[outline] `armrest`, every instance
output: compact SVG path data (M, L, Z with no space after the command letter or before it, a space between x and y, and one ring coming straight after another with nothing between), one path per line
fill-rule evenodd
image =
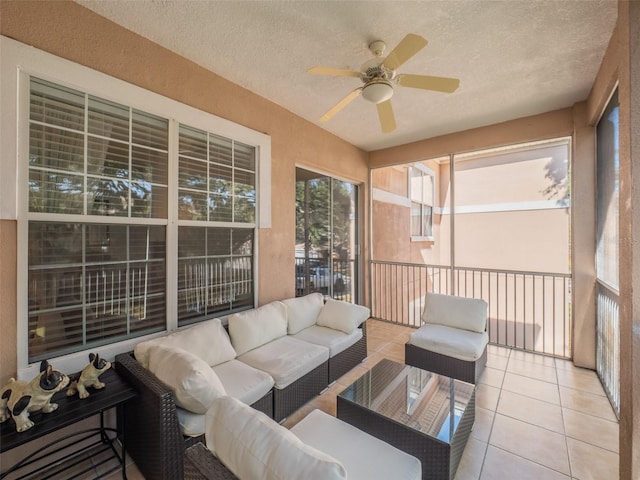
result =
M237 478L201 443L199 443L185 450L184 459L184 476L185 480L236 480Z
M125 405L124 410L123 429L125 436L127 450L144 476L148 478L171 480L181 478L183 470L184 441L179 425L173 392L151 372L146 369L128 352L116 356L115 369L123 378L138 390L139 396Z

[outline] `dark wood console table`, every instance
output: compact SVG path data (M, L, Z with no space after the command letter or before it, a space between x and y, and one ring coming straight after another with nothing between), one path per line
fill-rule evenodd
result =
M17 433L12 419L0 424L0 454L28 443L95 415L100 415L100 427L75 432L62 438L57 438L48 444L36 447L21 460L0 473L0 479L7 478L11 473L18 478L30 478L33 473L46 471L48 478L70 478L85 466L84 452L91 451L93 455L107 451L106 463L114 458L118 460L117 466L104 473L105 476L118 469L122 469L122 477L126 480L126 455L124 429L105 427L104 413L113 408L117 408L117 425L122 425L124 421L124 404L137 396L137 391L119 376L112 367L99 378L107 385L101 391L89 387L90 397L81 400L77 394L71 397L66 397L66 389L55 394L52 402L59 404L58 410L48 414L37 412L30 414L35 426L24 432ZM120 454L113 444L117 438L121 439L122 449ZM83 473L91 472L95 467L90 460L90 464ZM50 459L49 463L43 466L42 462ZM60 457L62 450L66 452Z

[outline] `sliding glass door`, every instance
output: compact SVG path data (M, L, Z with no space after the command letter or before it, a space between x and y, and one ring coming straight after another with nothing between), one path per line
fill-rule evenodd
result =
M357 185L302 169L296 169L296 244L295 248L296 268L296 295L301 296L313 292L320 292L335 298L353 302L357 302L358 242L357 207L358 189Z

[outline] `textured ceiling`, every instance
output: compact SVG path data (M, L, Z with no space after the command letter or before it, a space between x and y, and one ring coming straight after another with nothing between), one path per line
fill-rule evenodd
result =
M95 0L76 0L81 4L123 26L274 102L365 150L373 150L566 107L587 97L613 30L617 14L617 0L527 0L371 1L335 1ZM387 53L408 33L420 34L429 41L427 47L398 69L399 72L460 78L460 88L451 95L397 86L392 100L397 122L396 132L381 133L375 105L359 97L327 123L320 123L318 118L349 92L362 85L358 78L313 76L305 72L316 65L356 70L372 56L367 45L378 38L387 42Z

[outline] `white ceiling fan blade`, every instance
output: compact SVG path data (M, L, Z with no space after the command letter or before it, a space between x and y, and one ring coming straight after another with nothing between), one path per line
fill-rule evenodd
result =
M394 114L391 102L391 100L387 100L377 104L378 115L383 133L390 133L396 129L396 123Z
M353 71L344 69L340 69L327 67L312 67L306 72L313 75L320 75L343 76L360 78L361 74L360 72Z
M320 118L320 122L325 122L329 120L345 107L357 97L361 94L362 86L352 91L329 110Z
M389 54L382 63L383 66L391 70L395 70L415 55L427 45L427 40L420 36L415 34L407 34L404 38Z
M406 87L437 91L439 92L450 93L454 92L459 87L460 80L455 78L437 77L433 76L406 74L401 74L396 77L398 85Z

